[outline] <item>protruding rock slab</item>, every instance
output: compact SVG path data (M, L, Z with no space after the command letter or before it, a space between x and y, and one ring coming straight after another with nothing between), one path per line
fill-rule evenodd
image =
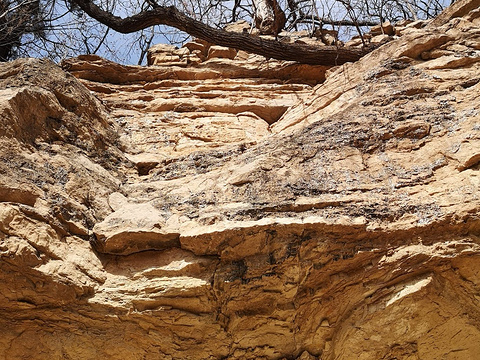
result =
M141 204L125 204L110 215L106 217L104 221L95 225L93 231L96 237L95 245L98 251L105 253L124 255L147 250L160 250L179 246L178 233L173 233L162 230L165 226L165 220L161 213L148 203Z

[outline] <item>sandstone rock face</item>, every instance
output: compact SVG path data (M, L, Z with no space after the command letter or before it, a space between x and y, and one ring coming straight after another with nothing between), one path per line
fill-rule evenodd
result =
M220 152L229 152L240 146L256 144L270 133L269 125L277 121L289 107L310 95L314 85L324 81L326 68L322 66L312 66L266 60L257 56L247 56L243 59L214 58L196 65L170 63L163 66L138 67L117 65L95 56L86 56L66 61L64 67L81 79L88 88L98 93L105 105L109 108L110 116L120 127L120 137L128 158L135 163L141 174L148 174L151 169L160 164L175 163L177 158L188 156L198 151L214 150ZM185 49L196 49L197 45L211 49L208 45L195 42L186 44ZM155 59L156 50L151 57Z
M270 61L238 52L235 59L207 57L210 44L192 43L184 50L161 46L152 51L150 67L121 66L91 55L64 62L66 72L44 60L24 59L0 66L0 111L2 115L0 173L0 358L14 359L476 359L480 353L480 13L465 0L460 1L428 26L404 28L401 37L389 42L357 62L330 69ZM184 56L195 54L199 62L182 62Z

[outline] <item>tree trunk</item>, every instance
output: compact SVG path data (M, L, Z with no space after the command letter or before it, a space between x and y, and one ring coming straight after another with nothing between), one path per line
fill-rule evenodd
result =
M167 7L159 6L147 11L125 18L121 18L101 9L90 0L69 0L76 4L90 16L105 25L120 33L132 33L156 25L165 25L174 27L191 35L215 44L249 52L276 59L295 61L308 64L333 66L356 61L371 50L353 49L331 46L316 47L299 44L288 44L273 40L265 39L242 33L229 32L213 28L203 23L191 18L180 12L173 6Z
M252 2L254 10L254 19L256 28L260 30L260 34L276 35L281 32L284 27L286 22L286 18L285 14L278 4L277 0L253 0Z

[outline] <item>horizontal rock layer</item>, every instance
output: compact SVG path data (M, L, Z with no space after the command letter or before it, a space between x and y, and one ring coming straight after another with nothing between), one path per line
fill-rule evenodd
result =
M0 66L0 111L2 115L0 173L0 357L8 359L159 359L474 359L480 352L480 221L479 217L480 157L480 12L466 0L460 1L427 26L404 28L400 38L387 43L356 63L329 69L263 60L222 49L205 50L199 42L180 49L158 46L151 51L149 67L125 67L90 55L63 63L66 72L45 60L24 59Z

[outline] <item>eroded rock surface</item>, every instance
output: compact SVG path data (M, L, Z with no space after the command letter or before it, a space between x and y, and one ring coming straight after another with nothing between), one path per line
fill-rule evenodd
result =
M315 67L269 61L223 49L197 42L178 49L160 45L150 52L150 67L126 67L91 56L68 60L64 65L69 73L44 60L22 59L0 67L0 111L2 115L0 173L0 358L16 359L475 359L480 352L480 76L480 14L474 1L461 0L430 24L406 27L399 36L357 62L330 69Z

